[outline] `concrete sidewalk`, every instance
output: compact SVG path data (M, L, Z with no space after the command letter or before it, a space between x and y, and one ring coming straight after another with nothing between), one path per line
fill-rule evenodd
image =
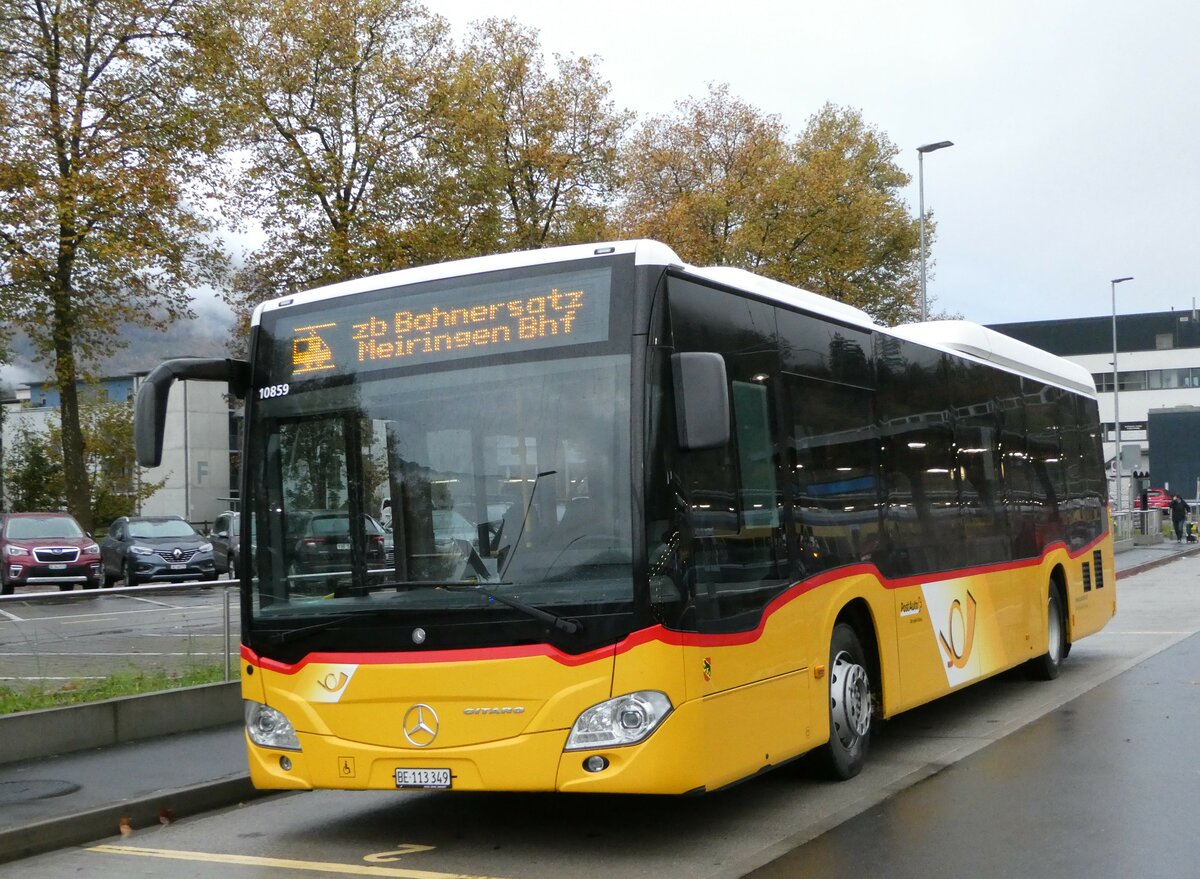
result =
M248 778L242 724L234 722L217 726L0 765L0 863L67 846L116 835L125 827L136 829L227 806L261 795L253 789ZM1200 554L1200 545L1168 542L1121 552L1116 557L1118 579L1130 578L1181 558ZM70 720L70 709L63 709L63 723L87 723L81 714ZM1147 586L1152 585L1153 575L1145 577Z

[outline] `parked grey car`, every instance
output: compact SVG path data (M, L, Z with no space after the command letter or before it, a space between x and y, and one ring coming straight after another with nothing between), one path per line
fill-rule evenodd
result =
M100 545L103 586L110 587L120 578L130 586L152 581L214 580L218 577L213 558L212 544L181 517L122 517L113 522Z
M231 579L236 579L241 568L240 549L240 516L238 512L226 511L217 517L207 538L211 542L215 566L218 573L228 573Z

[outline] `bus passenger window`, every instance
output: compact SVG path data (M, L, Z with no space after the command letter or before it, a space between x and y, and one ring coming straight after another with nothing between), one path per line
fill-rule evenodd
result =
M857 388L786 374L783 383L790 414L788 465L798 552L798 576L802 577L833 567L869 560L884 550L877 509L876 432L871 417L870 393Z

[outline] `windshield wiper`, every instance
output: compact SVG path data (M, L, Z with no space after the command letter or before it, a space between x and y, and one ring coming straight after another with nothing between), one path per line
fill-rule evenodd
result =
M265 637L274 644L285 644L304 636L335 627L340 624L350 619L365 616L361 611L357 613L350 613L340 614L323 619L319 622L296 628L277 631Z
M582 623L577 619L558 616L538 607L502 594L472 581L398 581L372 585L378 589L392 588L419 589L423 588L440 589L452 592L481 594L568 634L580 633L583 629ZM513 585L504 581L494 581L488 585Z
M502 581L519 547L532 507L534 497L539 484L542 478L558 474L556 470L551 469L537 473L526 504L518 533L498 573L498 577Z

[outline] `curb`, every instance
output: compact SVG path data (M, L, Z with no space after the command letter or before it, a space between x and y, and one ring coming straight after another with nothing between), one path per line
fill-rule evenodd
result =
M16 713L0 717L0 740L6 744L0 752L0 765L13 763L174 734L239 722L243 718L239 681L221 683L200 685L71 706Z
M135 799L17 827L0 830L0 864L117 835L125 822L133 829L133 833L159 827L164 822L160 816L166 816L166 824L183 817L230 806L269 794L254 788L247 774L176 790L165 790Z
M1167 564L1179 559L1190 557L1200 554L1200 546L1167 555L1161 559L1156 559L1116 571L1116 576L1118 580Z

